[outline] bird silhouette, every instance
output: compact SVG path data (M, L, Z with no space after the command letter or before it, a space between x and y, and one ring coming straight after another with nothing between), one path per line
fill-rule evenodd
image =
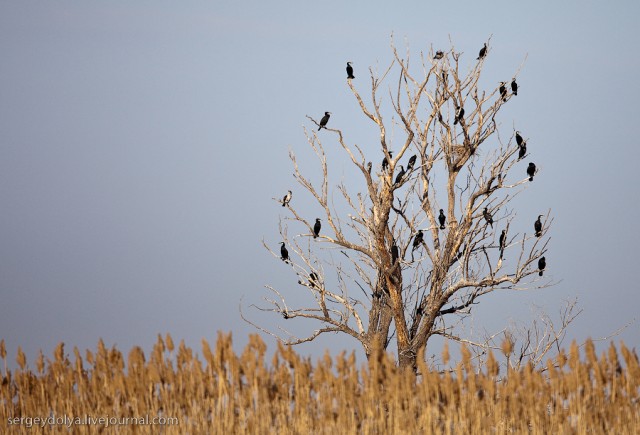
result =
M352 62L347 62L347 65L346 70L348 75L348 79L355 79L355 77L353 74L353 68L351 65Z
M542 226L541 217L544 215L539 215L537 220L535 221L534 225L535 235L536 237L540 237L542 233Z
M285 242L281 242L281 249L280 247L281 257L282 261L287 262L288 262L289 258L288 251L285 246Z
M282 202L282 206L284 207L287 206L289 203L292 197L292 193L289 189L287 193L283 198Z
M406 172L403 166L401 164L400 167L401 168L397 175L395 180L395 184L399 184L402 180Z
M418 230L414 239L412 247L412 251L418 248L422 243L424 239L423 238L423 234L422 230Z
M388 169L389 163L386 156L383 158L382 165L382 170L385 171ZM392 157L392 151L388 151L389 156Z
M492 229L493 219L491 214L488 210L486 206L483 211L483 215L487 223L490 224L490 225Z
M318 132L319 131L324 127L325 129L329 120L331 113L329 112L325 112L325 114L321 120L319 124Z
M499 91L502 97L503 101L506 101L507 99L507 91L505 86L506 84L506 82L500 82L500 84Z
M529 181L533 181L534 177L534 176L536 173L536 166L534 163L530 162L527 168L527 173L529 176Z
M314 236L313 234L314 239L318 237L321 229L321 222L320 218L316 218L316 219L313 230L314 234Z
M477 59L478 60L482 59L486 56L487 50L487 45L485 42L484 44L480 51L479 50L479 55Z
M539 276L543 276L543 272L546 267L546 261L545 257L541 257L538 261Z

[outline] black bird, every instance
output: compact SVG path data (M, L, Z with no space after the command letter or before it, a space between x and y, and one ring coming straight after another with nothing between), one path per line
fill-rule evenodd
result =
M445 215L442 208L441 210L440 208L438 218L440 225L440 229L445 229L446 216Z
M312 237L316 238L318 237L321 229L321 225L320 218L316 218L315 224L313 229L314 233L314 236Z
M483 215L487 223L492 227L493 221L492 215L491 214L488 210L486 206L483 211Z
M546 266L546 262L545 257L541 257L538 261L539 276L543 276L543 270L544 270Z
M521 136L519 131L516 131L516 133L515 137L517 145L520 146L523 144L523 137Z
M505 247L506 247L506 230L502 230L499 240L500 258L501 259L502 259Z
M287 193L283 198L282 202L282 206L284 207L287 206L289 203L292 197L292 193L289 189Z
M537 220L535 221L534 225L535 235L536 237L540 237L542 233L542 226L541 217L544 215L539 215Z
M382 164L382 170L385 171L388 169L388 165L389 165L386 155L383 159ZM392 157L392 151L388 151L389 156Z
M418 248L422 243L424 239L423 238L423 234L422 230L418 230L418 231L414 239L413 244L412 251Z
M321 120L319 124L319 126L318 131L322 129L324 126L326 129L326 124L328 123L331 113L329 112L325 112L325 114Z
M513 95L517 96L518 84L517 86L516 79L514 78L511 83L511 90L512 88Z
M485 57L487 52L487 45L488 44L484 43L483 47L480 51L477 60L479 60Z
M287 262L289 261L289 258L288 251L285 246L285 242L281 242L281 249L280 247L281 257L282 261Z
M397 260L399 256L399 250L397 246L394 241L394 243L391 248L392 264L393 266Z
M313 288L319 287L318 286L318 278L317 274L314 273L316 272L311 272L309 275L309 285Z
M529 176L529 181L533 181L535 173L536 173L536 166L534 163L530 162L527 168L527 173Z
M407 170L405 171L409 172L412 170L415 164L417 157L417 155L414 155L410 157L410 158L407 165Z
M372 162L368 162L367 165L367 171L370 175L371 174L372 166Z
M395 184L399 184L404 176L406 172L403 166L401 164L400 166L401 170L398 173L395 180Z
M353 68L351 65L352 62L347 62L347 65L346 70L348 75L348 79L355 79L355 76L353 76Z
M463 119L464 115L464 108L462 107L456 107L455 117L454 121L454 125L461 121Z
M506 84L506 82L500 82L500 84L499 91L502 97L503 101L506 101L507 99L507 91L505 86Z
M445 54L441 51L437 51L434 56L434 59L437 60L442 59L444 55Z
M519 150L518 161L525 157L527 151L526 142L524 142L520 145L519 146Z

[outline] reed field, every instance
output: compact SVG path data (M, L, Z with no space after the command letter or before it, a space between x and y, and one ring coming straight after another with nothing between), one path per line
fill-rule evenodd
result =
M397 368L391 356L384 354L358 365L353 355L326 356L315 362L297 355L293 349L282 346L266 361L266 344L255 334L241 354L233 353L230 335L220 334L213 348L203 339L200 357L182 343L176 348L170 336L160 337L149 356L136 346L126 355L99 342L96 351L87 351L84 356L76 349L68 356L63 344L58 345L51 359L41 355L33 362L27 362L23 351L17 350L16 365L9 364L4 342L0 342L0 355L3 361L0 397L0 433L268 434L344 434L439 433L462 434L497 433L534 433L557 434L587 433L640 434L640 367L637 354L620 343L598 356L591 341L580 348L575 344L540 368L504 369L491 354L480 368L475 366L468 349L461 348L461 361L449 371L439 372L421 364L418 373Z

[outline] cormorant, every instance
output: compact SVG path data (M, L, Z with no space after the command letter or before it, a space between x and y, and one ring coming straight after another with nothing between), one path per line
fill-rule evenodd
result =
M406 172L403 166L401 164L400 166L401 170L398 173L395 180L395 184L399 184L404 176Z
M292 193L289 189L287 193L283 198L282 202L282 206L284 207L287 206L289 203L292 197Z
M386 156L383 158L382 165L382 170L385 171L388 169L388 164L389 166ZM389 156L392 157L392 151L388 151Z
M434 54L434 59L437 60L442 59L444 55L445 54L441 51L436 51L435 56Z
M316 238L318 237L321 229L321 225L320 218L316 218L315 224L313 229L314 233L314 236L312 237Z
M514 78L511 83L511 90L512 88L513 95L517 96L518 84L517 86L516 79Z
M318 287L317 282L318 284L318 278L317 274L314 273L316 272L311 272L309 275L309 284L312 288L316 288Z
M440 208L438 218L440 225L440 229L445 229L446 216L445 215L442 208L441 210Z
M500 82L500 84L499 91L502 97L503 101L506 101L507 99L507 91L505 86L506 84L506 82Z
M454 121L454 125L461 121L463 119L464 115L464 108L462 107L456 107L455 117Z
M492 229L493 219L491 214L488 210L486 206L483 211L483 215L487 223L490 224L490 225Z
M368 162L367 165L367 171L370 175L371 174L372 166L372 162Z
M399 256L399 250L397 246L394 241L394 243L391 248L392 264L393 266L397 260Z
M352 62L347 62L347 65L346 70L348 75L348 79L355 79L355 76L353 76L353 68L351 65Z
M520 145L519 146L519 150L518 161L525 157L527 150L526 146L526 142L524 142Z
M479 60L485 57L486 55L487 49L487 45L488 44L484 43L483 47L480 51L477 60Z
M406 171L409 172L413 169L415 163L417 158L417 155L412 155L408 162Z
M416 249L422 244L423 240L423 234L422 230L418 230L418 232L417 232L413 242L412 251Z
M288 262L289 258L288 251L285 246L285 242L281 242L281 249L280 247L281 257L282 261L287 262Z
M326 129L326 124L328 123L331 113L329 112L325 112L325 114L321 120L319 124L319 126L318 131L322 129L324 126Z
M500 259L502 259L504 250L506 246L506 230L502 230L499 240Z
M529 181L533 181L534 176L536 172L536 166L534 163L530 162L527 169L527 174L530 176Z
M516 131L516 133L515 137L517 145L520 146L523 144L523 137L521 136L519 131Z
M536 237L540 237L542 233L542 226L541 217L544 215L539 215L537 220L535 221L534 225L535 235Z
M543 276L543 270L544 270L546 266L546 262L545 257L541 257L538 261L539 276Z

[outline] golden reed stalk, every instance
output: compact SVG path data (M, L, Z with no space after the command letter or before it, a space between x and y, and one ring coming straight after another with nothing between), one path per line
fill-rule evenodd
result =
M126 358L115 348L107 349L101 340L95 353L87 351L84 360L76 348L72 360L65 353L63 344L58 345L51 360L39 353L35 372L29 368L24 353L18 348L15 371L8 370L4 342L0 341L0 357L4 360L0 393L0 433L95 433L104 428L81 419L111 418L123 423L114 432L143 434L226 433L243 434L292 433L300 434L449 433L604 433L627 434L640 433L640 366L637 355L621 343L618 350L613 344L599 358L591 341L586 343L583 357L575 342L567 354L562 352L541 370L526 366L519 370L510 369L500 377L500 367L492 354L483 367L474 367L468 349L462 348L460 364L443 373L431 370L423 363L418 368L419 375L397 368L392 357L381 353L358 368L354 355L325 356L315 364L280 344L269 363L265 362L266 346L259 336L253 334L241 355L234 353L230 336L220 333L214 349L202 340L202 357L197 357L182 341L176 348L170 336L159 338L148 358L139 347L134 347ZM77 425L45 424L43 430L26 427L29 418L51 416L81 421ZM174 424L135 424L131 418L176 417ZM445 348L444 362L450 358Z

